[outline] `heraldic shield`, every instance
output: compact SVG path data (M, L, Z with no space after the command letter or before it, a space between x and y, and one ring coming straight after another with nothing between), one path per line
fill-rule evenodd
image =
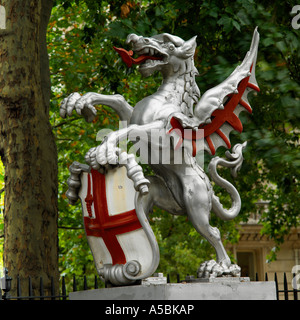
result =
M92 252L96 268L98 273L105 281L114 285L127 285L148 277L154 273L159 263L159 250L155 237L144 212L142 205L142 192L136 191L134 183L127 175L126 166L118 167L109 170L104 174L87 166L80 165L83 167L88 167L88 170L81 170L80 181L81 179L81 186L78 194L81 201L84 224L86 234L89 245Z

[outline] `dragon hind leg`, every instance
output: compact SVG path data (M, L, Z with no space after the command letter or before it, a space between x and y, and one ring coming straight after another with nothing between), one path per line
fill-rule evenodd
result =
M204 262L198 270L198 277L213 277L227 275L235 276L239 275L240 269L238 266L231 264L231 262L222 243L220 232L216 227L212 227L209 223L211 207L211 201L212 193L210 189L208 191L206 181L199 176L195 175L185 179L189 179L189 183L183 184L184 188L184 201L188 217L191 222L199 234L201 234L215 248L217 259L212 261Z
M216 252L216 261L214 260L205 261L205 262L201 264L197 272L198 278L208 278L222 276L240 276L240 267L234 264L231 264L230 258L227 254L222 242L220 233L219 229L210 225L208 220L209 212L204 210L198 209L197 212L199 214L193 216L190 220L195 228L214 248Z

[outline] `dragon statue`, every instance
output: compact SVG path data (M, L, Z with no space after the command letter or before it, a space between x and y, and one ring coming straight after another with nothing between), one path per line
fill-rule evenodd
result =
M200 140L205 151L213 156L220 145L230 150L231 146L229 135L232 130L241 132L243 128L239 116L240 111L253 112L246 97L251 90L259 91L255 76L255 69L259 39L259 34L256 27L253 36L251 46L242 63L220 84L208 90L201 96L195 80L198 72L194 64L194 57L196 46L196 36L186 41L177 36L165 33L146 38L135 34L128 35L126 43L132 45L132 50L128 51L121 48L114 48L119 54L128 67L138 63L141 76L148 77L157 71L161 72L163 80L157 92L141 100L132 108L121 95L106 95L90 92L83 95L74 92L62 101L60 111L62 117L70 116L74 108L78 114L84 116L87 122L91 122L96 116L96 105L107 105L117 113L122 121L127 121L128 126L108 134L100 145L89 150L84 158L91 169L98 171L109 170L109 164L117 164L120 160L120 150L117 143L129 137L146 136L150 139L141 138L139 144L149 151L148 157L155 155L156 161L148 162L156 175L141 178L142 184L146 189L139 189L142 195L140 207L147 215L155 205L174 215L186 215L199 234L209 241L216 251L216 261L210 260L201 264L197 272L198 278L230 275L231 276L240 276L240 267L232 263L222 243L219 230L209 224L211 211L224 221L237 217L241 207L241 200L236 188L217 173L217 165L231 168L231 174L235 177L243 162L242 150L246 147L246 142L233 146L232 153L226 151L227 159L213 157L208 167L209 174L212 180L228 192L232 201L231 209L224 208L219 199L214 193L210 180L196 160L196 155L199 150L198 144ZM150 135L156 130L160 130L167 136L173 135L170 160L167 164L155 153L170 147L163 144L165 140L161 139L157 148L152 148ZM179 152L183 160L180 164L174 160ZM69 191L69 198L72 202L78 198ZM80 182L73 189L78 193ZM68 184L72 188L72 178ZM136 269L131 265L128 269ZM183 144L186 140L190 144Z

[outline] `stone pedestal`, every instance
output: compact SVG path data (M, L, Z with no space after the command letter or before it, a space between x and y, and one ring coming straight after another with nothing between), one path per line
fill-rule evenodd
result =
M161 284L146 284L122 287L118 287L74 292L69 294L69 299L72 300L162 300L246 300L276 300L276 293L275 282L271 281L267 282L257 282L243 281L243 278L239 278L232 281L228 279L206 282L200 282Z

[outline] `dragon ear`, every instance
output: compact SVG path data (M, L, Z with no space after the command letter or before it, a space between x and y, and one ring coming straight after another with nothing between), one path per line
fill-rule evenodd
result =
M187 58L188 57L192 56L194 53L197 45L196 40L197 36L194 36L194 37L187 41L185 41L181 49L182 54Z
M183 41L180 37L172 35L168 33L164 33L162 34L158 34L151 37L159 41L164 42L171 42L177 47L179 47L183 45L184 43L184 39Z

